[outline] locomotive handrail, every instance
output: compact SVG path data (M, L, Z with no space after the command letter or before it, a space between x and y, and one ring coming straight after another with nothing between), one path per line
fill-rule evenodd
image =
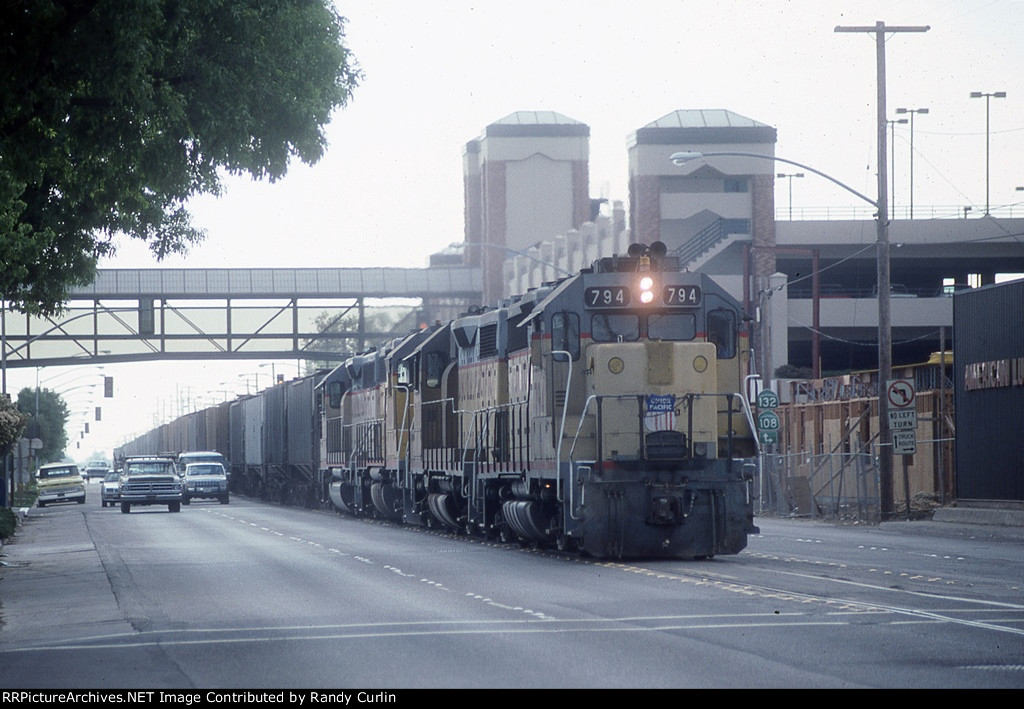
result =
M569 400L569 392L571 391L572 363L573 362L572 353L564 350L552 350L550 354L554 363L554 354L565 355L568 363L568 370L565 389L566 395L563 401L563 408L556 452L555 470L556 472L556 499L560 502L564 502L561 487L561 477L560 470L562 441L564 436L567 412Z
M353 449L349 458L349 469L354 471L358 456L368 448L367 442L371 439L374 424L386 424L386 418L374 418L356 423L342 424L342 432L346 429L355 429L356 434ZM362 428L362 434L358 433L360 428Z
M405 472L406 478L404 483L408 486L411 482L411 478L409 478L411 465L411 441L412 433L411 429L412 421L409 417L409 412L412 407L410 403L411 398L409 386L400 384L394 386L394 388L405 392L405 400L403 404L403 414L400 428L396 431L397 435L396 444L396 459L401 461L402 436L405 435ZM407 419L410 427L406 428Z
M756 433L757 429L748 398L739 393L732 394L737 397L742 403L744 412L746 415L748 424L753 435L758 454L762 453L760 440Z
M576 486L575 481L576 469L573 463L575 448L581 434L583 425L592 402L600 403L604 399L627 400L635 399L640 408L645 394L639 394L590 395L584 403L576 433L568 454L569 470L569 478L568 482L570 490L569 507L571 518L577 520L575 503L573 495ZM749 403L742 395L732 392L717 392L695 393L690 392L678 395L689 401L688 408L692 417L688 423L687 440L692 443L692 420L693 400L706 397L726 397L728 418L727 427L730 444L728 466L732 467L732 416L733 412L732 403L733 397L739 399L751 430L757 431ZM595 432L596 444L598 448L595 462L599 464L604 460L601 451L601 427L598 423ZM647 454L645 441L641 431L640 437L643 455L645 459ZM560 496L559 502L565 502ZM560 473L556 479L560 481ZM754 435L755 443L758 436ZM758 452L760 447L758 442Z
M571 447L569 453L569 488L570 492L569 509L571 518L575 521L579 519L576 515L576 508L574 500L575 480L575 468L572 463L576 443L582 430L582 426L591 402L597 399L599 395L593 394L587 398L584 404L577 430Z

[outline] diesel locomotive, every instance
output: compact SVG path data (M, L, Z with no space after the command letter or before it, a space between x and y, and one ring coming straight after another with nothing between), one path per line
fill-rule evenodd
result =
M757 442L751 410L741 391L749 347L740 305L707 275L682 271L661 243L633 245L627 255L600 258L592 267L488 309L474 309L455 320L425 328L344 361L335 369L277 384L261 392L181 417L125 445L115 455L194 450L220 450L229 462L232 492L295 505L330 505L344 512L512 542L569 550L600 558L702 558L740 552L757 529L752 518Z
M329 476L329 499L338 510L510 541L548 545L601 558L651 557L702 558L742 551L752 533L757 444L750 405L741 394L747 338L739 304L706 275L681 271L659 241L649 247L634 243L627 256L601 258L589 269L506 302L420 331L342 363L317 384L322 390L320 464Z

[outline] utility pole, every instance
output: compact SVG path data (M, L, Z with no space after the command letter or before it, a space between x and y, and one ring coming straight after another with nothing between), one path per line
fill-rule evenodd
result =
M878 408L879 412L879 471L881 516L884 520L894 514L893 457L886 391L889 382L892 378L892 350L890 304L890 249L888 231L888 206L886 136L887 119L886 96L885 33L927 32L930 26L886 26L884 22L878 20L874 26L836 26L834 32L870 33L875 34L877 70L877 140L878 144L877 255L879 352Z

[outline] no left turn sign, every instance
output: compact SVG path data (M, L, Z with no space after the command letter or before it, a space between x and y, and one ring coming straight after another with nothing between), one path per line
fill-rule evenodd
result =
M913 384L910 380L893 380L888 382L887 391L887 397L889 405L896 408L906 408L914 405L915 392Z

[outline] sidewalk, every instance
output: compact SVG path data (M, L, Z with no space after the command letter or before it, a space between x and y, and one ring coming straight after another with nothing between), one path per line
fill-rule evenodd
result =
M1024 527L1024 510L1013 509L980 508L964 507L943 507L935 510L932 518L932 522L945 522L959 524L969 524L991 526Z
M0 548L4 565L0 567L0 643L62 641L67 635L66 627L86 627L92 635L132 633L132 628L120 608L88 530L85 516L78 506L58 510L31 508L13 537ZM44 625L38 621L43 617L49 619Z

